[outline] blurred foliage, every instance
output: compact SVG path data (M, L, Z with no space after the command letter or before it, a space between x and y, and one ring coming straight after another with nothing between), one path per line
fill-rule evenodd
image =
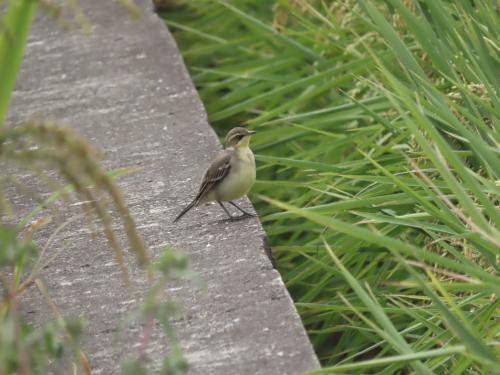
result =
M98 153L79 135L66 126L46 121L27 121L17 124L4 124L32 22L38 5L54 22L54 27L62 27L69 31L90 32L90 24L75 1L56 2L45 0L9 0L0 3L0 163L2 170L0 177L0 282L2 289L0 301L0 374L46 374L60 364L71 367L68 372L75 373L79 368L85 375L92 372L91 364L79 345L80 339L86 333L82 318L65 317L53 301L44 279L51 276L40 272L55 258L46 256L47 250L55 245L58 232L70 223L86 218L94 234L101 227L116 258L126 286L130 283L124 250L117 232L125 233L128 248L140 266L146 269L150 264L149 255L114 177L128 172L127 170L107 171L102 167ZM187 368L170 320L175 315L174 304L161 294L169 280L188 275L187 258L168 250L161 259L161 266L155 271L145 271L152 285L138 318L146 324L143 333L146 337L156 320L160 322L171 345L171 353L165 357L161 370L153 372L164 374L184 374ZM52 312L53 319L33 325L20 310L20 302L27 291L35 289ZM133 368L148 368L150 360L141 356L123 367L123 373L136 373ZM25 184L26 172L37 180L40 187L51 194L46 198ZM13 197L16 193L23 195L27 202L34 202L30 212L20 212ZM33 235L43 228L52 232L42 246L33 240ZM73 202L81 202L82 213L69 217L67 207ZM130 0L119 0L134 16L139 11ZM95 219L101 224L94 227Z
M152 373L164 375L181 375L187 373L189 367L182 355L181 345L176 335L172 323L172 319L180 318L180 313L178 305L164 296L163 292L172 280L183 279L198 280L197 276L188 268L189 263L187 256L167 247L163 251L162 255L152 265L153 269L158 276L157 281L153 284L144 298L144 300L139 310L135 312L129 317L128 322L135 321L140 321L144 326L144 339L138 353L137 357L131 357L125 360L122 366L122 375L146 374L149 373L145 364L147 360L145 352L153 329L155 321L159 322L167 339L167 344L169 347L169 354L163 358L162 364L158 371Z

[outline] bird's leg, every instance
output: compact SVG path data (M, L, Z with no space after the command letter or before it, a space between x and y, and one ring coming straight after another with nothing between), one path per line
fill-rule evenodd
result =
M232 221L234 218L225 207L222 203L221 201L217 201L217 202L223 209Z
M244 214L244 215L253 217L257 217L258 215L251 213L248 212L244 210L237 205L233 202L232 201L228 201L228 202Z

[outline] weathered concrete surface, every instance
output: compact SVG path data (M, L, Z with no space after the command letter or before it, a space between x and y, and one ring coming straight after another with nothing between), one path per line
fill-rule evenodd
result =
M186 282L173 285L167 292L184 306L184 315L175 325L193 374L296 374L317 367L318 363L293 304L277 271L273 269L264 249L264 233L258 219L230 222L224 220L224 213L218 206L208 206L193 210L175 225L171 221L193 195L208 160L218 152L220 145L206 118L202 104L186 72L173 39L161 21L152 13L150 0L135 0L144 13L139 21L133 20L125 10L111 1L87 0L79 2L92 23L92 34L67 33L42 16L38 17L33 28L24 63L7 121L11 124L31 117L56 119L77 129L105 153L104 165L110 169L134 166L144 166L139 172L122 177L119 181L142 234L156 258L166 244L189 253L193 269L206 281L206 288L200 289ZM123 339L116 340L117 325L140 301L145 285L137 268L132 272L137 281L134 289L125 289L111 252L102 238L92 239L85 224L77 223L62 231L50 252L62 251L44 273L54 301L65 314L83 317L88 322L82 347L89 357L94 374L115 374L123 356L135 350L141 340L141 327L129 328ZM36 292L26 297L24 309L36 322L50 318L49 311ZM161 358L167 349L159 334L155 333L147 354L154 359ZM17 208L24 213L31 207L27 198L17 197ZM241 203L249 210L250 204L246 199Z

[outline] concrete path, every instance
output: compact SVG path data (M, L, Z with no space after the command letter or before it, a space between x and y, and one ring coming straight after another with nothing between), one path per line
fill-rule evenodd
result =
M183 305L183 317L175 324L192 374L264 374L275 375L298 374L319 365L295 308L278 272L273 268L265 250L265 235L258 219L230 222L224 220L224 213L218 206L206 206L192 211L176 224L171 221L193 196L207 163L222 147L207 121L205 111L184 66L174 41L161 20L154 14L149 0L136 0L143 13L140 20L134 21L122 7L109 0L79 0L92 25L92 35L65 32L43 16L39 16L34 24L23 67L7 120L11 124L31 117L55 119L73 127L105 153L104 164L109 169L136 166L144 167L138 172L121 177L119 181L142 234L155 258L166 244L189 253L192 267L205 281L207 287L200 289L188 282L174 285L167 292ZM141 299L145 286L137 269L133 271L136 287L125 290L110 249L102 238L92 239L85 224L79 223L64 230L50 251L63 251L44 273L54 301L65 314L83 317L87 322L83 348L89 357L94 374L117 374L121 359L140 343L141 327L130 328L122 339L116 341L117 324ZM50 311L34 292L27 297L23 308L36 321L50 319ZM161 358L168 348L156 332L148 354L155 359ZM18 209L27 212L31 203L20 197ZM246 209L252 210L250 202L246 198L241 202Z

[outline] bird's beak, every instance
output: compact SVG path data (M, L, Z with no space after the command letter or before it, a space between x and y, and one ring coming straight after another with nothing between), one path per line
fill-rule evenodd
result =
M248 131L249 135L252 135L256 133L256 131Z

